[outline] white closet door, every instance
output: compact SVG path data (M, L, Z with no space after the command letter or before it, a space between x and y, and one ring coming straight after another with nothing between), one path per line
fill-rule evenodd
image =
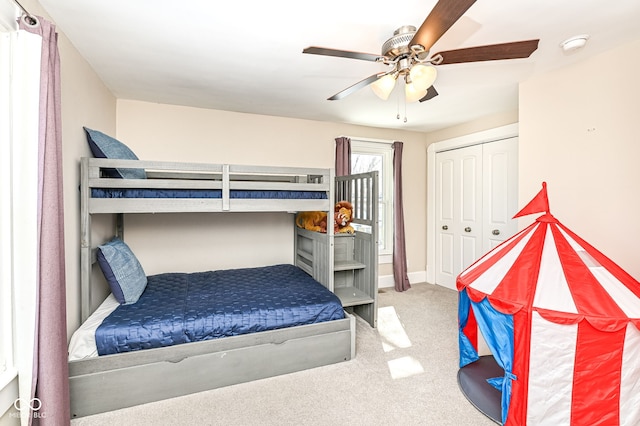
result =
M508 139L436 153L436 185L435 198L436 202L435 279L437 284L454 289L457 275L487 252L517 232L517 222L511 218L517 211L518 171L518 138L514 137Z
M455 194L454 187L456 186L454 181L456 157L454 150L436 154L436 192L435 196L436 202L436 236L435 240L436 244L436 266L435 270L436 278L436 283L451 288L455 288L454 247L453 239L454 221L454 202Z
M483 145L483 212L482 239L483 243L482 252L486 253L517 232L517 221L512 219L513 215L517 212L518 202L517 196L518 192L518 137L488 143Z
M482 193L483 177L482 145L478 145L455 150L442 152L436 154L436 283L451 288L455 288L455 279L460 272L478 258L482 250Z

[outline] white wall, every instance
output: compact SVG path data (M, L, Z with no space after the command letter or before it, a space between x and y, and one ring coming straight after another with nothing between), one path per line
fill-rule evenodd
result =
M640 118L640 84L638 78L640 67L640 39L585 61L529 80L520 85L520 165L520 204L523 205L540 190L542 181L547 181L551 213L565 225L629 272L635 279L640 279L640 180L640 132L634 127Z

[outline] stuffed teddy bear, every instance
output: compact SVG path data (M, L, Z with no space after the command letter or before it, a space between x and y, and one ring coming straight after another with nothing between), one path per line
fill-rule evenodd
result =
M320 211L305 211L297 214L295 222L297 227L312 231L326 233L327 231L327 213ZM352 222L353 212L352 204L347 201L339 201L334 208L334 233L355 233L354 228L349 224Z

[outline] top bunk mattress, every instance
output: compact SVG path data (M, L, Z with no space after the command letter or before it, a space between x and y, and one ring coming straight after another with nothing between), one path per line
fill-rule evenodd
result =
M192 189L182 189L178 190L164 189L125 189L103 188L92 188L91 193L91 198L160 198L165 199L182 198L197 199L195 198L218 199L222 198L222 190ZM234 199L297 199L301 200L318 199L328 199L326 191L293 191L283 190L279 191L271 190L231 190L229 194L229 198Z
M149 276L146 290L135 304L118 306L96 329L96 343L99 355L104 355L206 340L334 320L344 318L344 311L339 298L295 265L275 265L264 267L213 271L194 273L169 273Z

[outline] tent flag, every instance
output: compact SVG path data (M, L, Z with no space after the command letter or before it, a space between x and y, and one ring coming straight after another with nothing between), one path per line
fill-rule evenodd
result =
M534 198L522 209L512 218L516 219L515 218L531 214L545 212L549 215L549 205L546 186L546 182L542 182L542 188Z

